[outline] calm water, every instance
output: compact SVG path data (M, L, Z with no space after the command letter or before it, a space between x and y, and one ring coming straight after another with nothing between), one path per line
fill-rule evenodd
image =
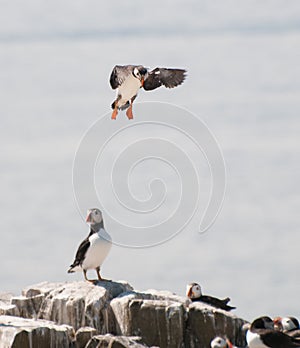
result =
M238 306L237 314L249 320L262 314L300 316L299 301L300 283L298 277L299 262L300 154L300 75L300 5L298 1L244 1L225 1L220 4L191 1L182 6L181 2L152 2L150 7L134 0L130 5L119 1L104 6L93 0L87 5L84 1L47 2L29 1L3 2L0 18L1 167L0 198L1 209L0 278L1 290L19 293L23 286L42 281L70 281L83 278L81 274L67 275L66 270L80 241L86 236L87 228L79 213L74 199L72 183L72 166L75 152L84 133L99 117L108 112L114 93L107 84L110 71L115 64L140 63L150 67L161 66L187 67L189 75L185 85L171 92L163 89L147 93L141 91L138 101L164 101L184 107L200 117L216 137L223 152L227 173L227 189L222 211L212 228L204 236L197 233L199 218L197 214L184 231L167 243L148 249L113 248L103 267L104 277L127 280L138 289L167 289L184 295L186 282L197 281L202 284L204 292L221 297L231 296L233 305ZM135 195L141 199L149 199L142 182L149 177L164 175L163 170L150 163L135 173L132 185ZM207 168L200 163L199 168L203 181L200 194L207 195ZM111 234L120 233L110 216L104 213L107 229ZM105 164L99 170L104 177L111 173ZM117 121L122 125L128 125L123 114ZM137 114L135 121L146 120L147 116ZM176 177L170 174L168 183L176 183ZM121 141L115 148L126 147ZM180 147L184 148L184 140L179 140ZM141 103L135 110L143 110ZM145 128L141 136L148 135Z

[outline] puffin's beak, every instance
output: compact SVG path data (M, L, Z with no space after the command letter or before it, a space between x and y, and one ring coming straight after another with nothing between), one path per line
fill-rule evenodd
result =
M233 344L230 342L228 338L226 338L226 341L228 348L233 348Z
M144 85L144 77L142 77L141 80L141 87L145 86Z
M190 287L187 293L187 295L190 299L191 298L193 294L192 287Z
M89 212L86 218L86 222L89 223L87 222L91 222L91 212Z
M276 317L273 319L273 323L278 325L280 322L281 321L281 317Z

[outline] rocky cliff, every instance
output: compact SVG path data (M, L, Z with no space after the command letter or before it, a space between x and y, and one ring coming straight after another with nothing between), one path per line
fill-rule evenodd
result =
M191 303L185 298L173 294L167 291L150 290L143 292L136 291L126 282L100 282L93 284L86 282L60 283L51 283L46 282L28 287L22 291L22 296L14 296L10 294L0 294L0 348L25 348L72 347L81 348L107 347L116 348L127 347L196 348L209 348L211 339L218 335L226 335L234 343L239 346L245 346L245 338L241 328L245 321L228 312L222 311L201 303Z

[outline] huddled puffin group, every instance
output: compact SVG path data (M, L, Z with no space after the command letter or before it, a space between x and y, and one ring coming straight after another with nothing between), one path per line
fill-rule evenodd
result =
M269 316L263 316L256 319L250 324L245 324L243 328L246 332L246 340L249 348L291 348L300 347L300 334L299 321L294 317L277 317L272 320ZM211 342L211 348L236 348L227 337L223 337L217 336Z
M141 65L132 65L120 66L118 65L114 67L110 77L110 84L113 89L117 89L117 96L112 105L113 112L111 118L116 119L119 110L123 110L127 109L126 114L129 119L133 119L132 106L140 88L144 88L144 90L152 90L162 86L169 88L173 88L183 83L186 76L186 70L182 69L158 68L151 71ZM74 261L68 270L68 274L78 271L83 271L84 279L89 282L108 281L100 276L100 269L111 248L112 242L111 238L104 227L102 212L96 208L88 209L86 221L90 226L90 230L88 235L81 243L78 248ZM270 317L264 316L254 320L251 324L244 325L243 330L247 330L246 337L247 343L249 348L287 348L300 347L300 332L299 323L297 319L293 317L277 317L272 320ZM193 302L198 301L226 311L230 311L236 308L229 305L230 298L221 299L207 295L203 295L200 285L196 283L191 283L187 285L186 296ZM211 342L211 348L236 348L227 337L217 336ZM97 280L89 280L87 277L87 270L95 270L97 274Z

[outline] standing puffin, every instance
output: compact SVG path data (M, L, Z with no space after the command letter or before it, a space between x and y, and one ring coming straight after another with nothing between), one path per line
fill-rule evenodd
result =
M195 283L192 283L187 285L187 289L186 293L188 298L190 298L193 302L198 301L203 302L212 306L218 308L228 311L235 309L236 307L229 306L228 303L230 300L230 298L220 299L211 296L203 295L202 294L201 288L199 284Z
M126 114L129 119L133 119L132 106L140 88L144 88L144 90L153 90L163 85L168 88L173 88L183 83L186 71L185 69L155 68L154 70L150 71L142 65L127 65L123 66L117 65L113 69L110 78L110 84L113 89L117 89L117 95L116 99L111 106L113 110L111 118L116 119L119 110L123 110L127 109Z
M102 214L100 210L96 208L88 210L87 214L86 221L90 226L90 232L87 238L83 240L81 244L80 244L76 253L75 260L68 270L68 273L71 273L82 270L84 275L85 280L93 282L94 281L87 278L87 270L94 269L97 271L98 280L106 280L101 277L100 272L100 267L107 256L111 248L112 243L110 235L105 231L104 227Z
M273 318L274 326L277 326L278 330L279 330L285 333L290 336L300 339L300 331L299 322L297 318L293 317L286 317L280 318L282 317L278 317L274 319Z
M264 316L254 320L251 324L250 328L247 333L246 338L249 348L293 348L300 347L300 341L295 338L289 336L282 332L274 330L274 324L271 318Z
M230 342L228 338L225 338L217 336L210 342L211 348L237 348Z

